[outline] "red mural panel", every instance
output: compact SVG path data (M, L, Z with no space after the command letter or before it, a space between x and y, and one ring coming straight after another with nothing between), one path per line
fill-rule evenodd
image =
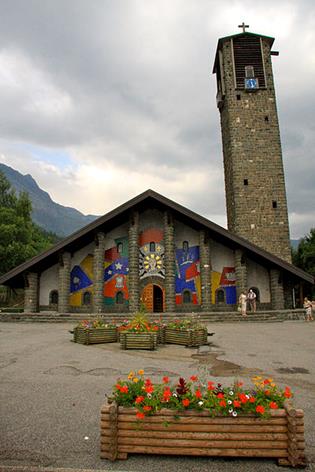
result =
M151 228L142 232L139 236L139 245L140 247L151 242L155 242L158 243L162 241L163 239L163 231L159 229L155 228Z

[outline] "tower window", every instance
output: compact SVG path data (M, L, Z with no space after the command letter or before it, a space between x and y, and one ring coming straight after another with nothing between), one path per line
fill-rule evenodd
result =
M241 100L241 95L239 94L236 95L237 100Z
M277 208L277 201L272 201L272 206L273 208Z
M254 78L254 67L252 66L245 66L245 77L248 78Z
M269 122L269 117L267 116L265 116L264 120L265 118L265 122Z
M244 186L248 186L248 179L244 179Z
M155 242L150 242L150 252L155 252Z

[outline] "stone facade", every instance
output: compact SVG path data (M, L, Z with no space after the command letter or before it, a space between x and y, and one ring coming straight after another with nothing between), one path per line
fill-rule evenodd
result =
M129 237L129 312L133 313L139 310L139 296L140 298L139 289L139 245L138 241L139 235L139 214L137 211L133 211L130 216Z
M238 66L235 62L233 44L233 37L222 39L218 49L216 72L218 81L218 105L220 111L224 161L225 183L228 227L230 231L243 237L260 247L291 263L291 256L286 196L279 128L270 52L271 43L269 38L258 36L262 49L262 57L266 86L250 92L236 86L235 77L235 70ZM245 35L245 41L251 41L253 35Z
M25 278L24 303L24 311L27 312L37 312L39 307L38 306L38 281L39 283L38 274L33 272L32 272L27 274L26 273Z
M271 297L272 309L276 310L283 309L284 307L284 294L283 281L283 277L282 273L278 270L276 269L271 269L270 272L270 279Z
M200 241L199 245L200 249L200 268L201 290L201 305L202 311L206 312L211 310L211 268L210 251L209 236L205 230L200 230Z
M65 252L60 256L59 269L58 292L59 296L58 297L58 312L65 313L69 312L70 283L71 254L69 252Z
M95 244L93 263L94 289L93 298L93 310L95 313L99 313L103 311L103 300L104 278L104 264L105 242L105 234L101 232L97 234Z
M175 311L175 255L174 232L174 224L172 216L169 212L165 212L164 217L164 233L165 253L164 257L165 273L165 291L166 307L166 311L172 312Z
M246 255L244 251L239 249L237 249L234 254L235 258L235 267L236 285L236 289L237 301L242 291L248 292L247 291L248 287L247 286L247 272Z

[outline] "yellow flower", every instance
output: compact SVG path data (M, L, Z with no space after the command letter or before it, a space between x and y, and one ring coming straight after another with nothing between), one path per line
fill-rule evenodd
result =
M144 370L142 369L141 368L138 372L139 375L144 375Z
M128 379L131 380L134 376L134 372L131 371L128 376Z
M133 380L134 383L136 383L140 380L136 377L134 377Z

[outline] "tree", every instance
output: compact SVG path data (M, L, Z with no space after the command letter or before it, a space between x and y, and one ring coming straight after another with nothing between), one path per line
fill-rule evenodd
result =
M293 250L293 264L302 269L306 272L314 276L315 278L315 228L312 228L309 234L302 238L296 250ZM313 296L315 295L313 286Z
M27 193L23 192L17 195L4 175L0 171L0 276L16 266L22 263L46 249L54 243L53 237L43 231L33 223L31 217L32 205Z

